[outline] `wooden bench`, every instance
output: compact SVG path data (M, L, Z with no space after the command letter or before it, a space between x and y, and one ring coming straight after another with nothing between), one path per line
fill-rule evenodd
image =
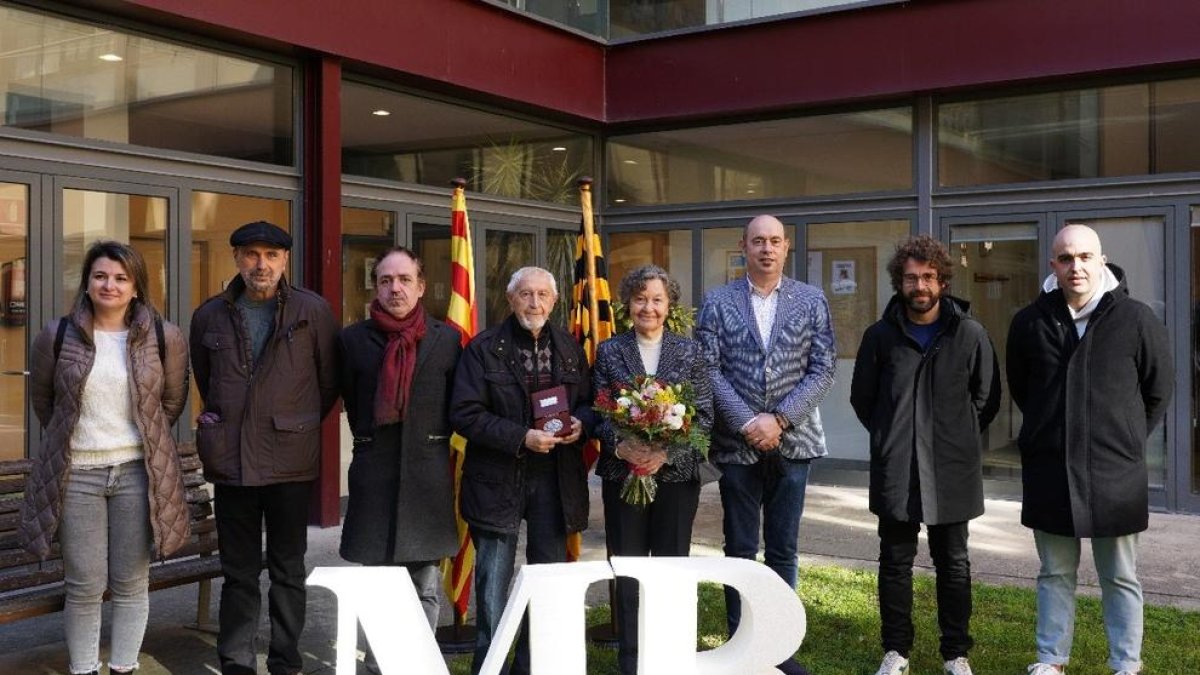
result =
M25 483L32 466L32 460L0 461L0 624L58 611L64 607L63 567L58 542L54 543L51 555L42 562L19 547L17 532ZM221 574L211 493L206 486L194 444L181 444L180 449L183 477L191 523L191 540L168 558L151 564L149 587L152 591L198 582L198 600L196 628L210 630L211 579Z

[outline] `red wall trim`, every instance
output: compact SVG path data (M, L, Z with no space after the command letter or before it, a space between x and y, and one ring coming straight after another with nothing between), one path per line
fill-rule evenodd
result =
M304 272L307 287L319 293L330 303L335 316L341 317L342 280L341 271L341 166L340 105L341 63L333 56L311 59L305 65L304 83L308 105L305 110L303 161L304 190L303 213L305 248ZM317 482L312 517L314 523L324 527L334 526L340 523L340 402L323 421L321 431L320 475Z
M252 42L280 44L339 57L348 65L358 62L583 118L599 121L603 116L604 48L602 44L476 0L357 0L334 3L324 0L93 0L88 3L110 11L116 10L143 20L220 34L236 31Z
M618 122L689 117L701 117L906 96L922 92L1126 70L1170 64L1200 64L1200 42L1194 38L1200 22L1200 3L1195 0L915 0L911 2L618 45L609 50L606 69L607 122Z

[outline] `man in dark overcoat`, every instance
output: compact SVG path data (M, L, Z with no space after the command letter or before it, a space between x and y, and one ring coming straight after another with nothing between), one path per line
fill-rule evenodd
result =
M506 290L512 314L498 325L477 335L465 349L456 373L450 416L452 427L468 441L461 481L460 510L469 527L476 553L474 581L477 637L472 673L478 673L507 602L514 566L521 520L527 527L526 563L565 562L567 534L586 529L588 517L588 495L582 449L584 428L592 423L591 380L585 355L578 342L566 331L548 322L558 296L554 277L544 269L526 266L513 273ZM570 422L559 429L538 424L531 396L542 402L565 395ZM522 629L510 675L529 675L528 631Z
M900 675L907 672L909 654L914 644L912 573L921 522L927 527L930 553L936 569L938 616L945 673L965 675L972 673L966 657L973 643L969 633L972 604L967 522L983 513L981 432L997 414L1000 397L1000 372L992 344L983 326L967 314L967 303L948 294L954 266L944 244L925 234L901 242L887 266L895 293L878 322L866 329L856 357L850 399L857 416L870 433L870 510L878 516L880 544L878 588L884 658L877 675Z
M370 317L343 329L338 338L341 360L340 387L353 437L353 455L348 474L348 504L339 552L344 559L368 565L399 565L407 568L432 629L437 627L439 608L439 562L457 550L450 462L448 408L454 372L461 351L458 331L427 314L421 303L425 288L422 260L406 247L394 247L377 256L372 276L377 294L370 307Z
M1074 626L1076 581L1081 539L1089 537L1102 592L1103 616L1109 643L1109 666L1118 673L1140 673L1143 626L1143 599L1136 569L1137 535L1148 527L1148 480L1146 446L1148 435L1164 416L1174 385L1174 374L1165 325L1147 305L1130 297L1123 270L1105 260L1097 232L1083 225L1067 225L1053 241L1051 270L1039 297L1015 316L1009 331L1007 373L1012 397L1024 415L1019 438L1023 480L1022 524L1033 529L1041 566L1038 578L1037 662L1028 668L1031 675L1057 675L1069 660Z

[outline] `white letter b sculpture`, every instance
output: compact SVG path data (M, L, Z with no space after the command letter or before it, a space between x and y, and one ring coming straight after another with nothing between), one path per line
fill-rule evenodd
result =
M638 675L766 675L780 672L773 666L789 658L801 644L806 631L806 612L795 592L765 565L737 558L683 558L613 557L610 564L599 562L528 565L521 568L479 675L498 675L528 607L532 675L586 675L585 596L589 584L617 576L637 578L640 586ZM307 584L328 587L338 598L336 674L354 675L358 622L361 626L384 675L449 675L406 569L398 567L331 567L314 569ZM711 651L696 652L698 584L704 580L735 587L741 596L742 614L738 630L727 643Z

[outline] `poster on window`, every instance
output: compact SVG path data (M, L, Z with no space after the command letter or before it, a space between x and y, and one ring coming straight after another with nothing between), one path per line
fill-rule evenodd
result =
M833 294L842 295L851 295L856 293L858 288L855 271L855 260L834 260L832 263L832 271L831 290Z

